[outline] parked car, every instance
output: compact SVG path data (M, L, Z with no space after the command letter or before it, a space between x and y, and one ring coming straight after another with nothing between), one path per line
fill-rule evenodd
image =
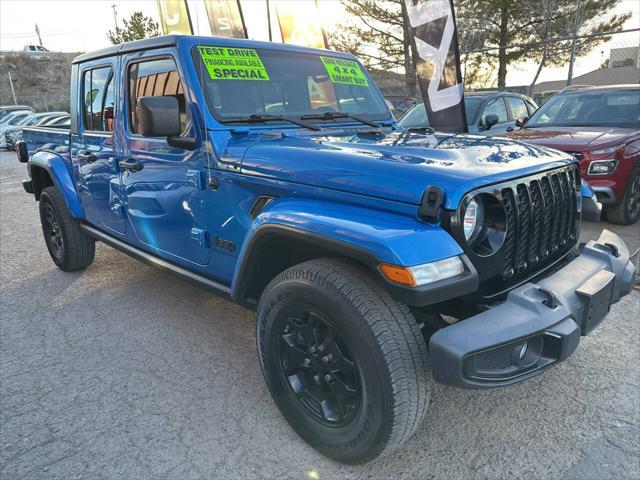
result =
M27 118L33 115L31 111L17 110L19 111L14 111L5 116L5 117L0 124L0 148L6 148L6 141L5 132L13 127L14 127Z
M501 135L514 130L516 126L516 119L520 117L527 117L537 109L536 103L530 98L521 94L505 92L470 92L464 94L464 102L469 133L480 134L488 136ZM420 103L407 112L399 121L399 125L405 128L419 128L428 127L429 123L424 104Z
M24 105L11 105L7 106L1 106L0 109L0 124L1 124L4 118L11 113L17 111L32 111L32 108L28 106Z
M52 118L48 119L47 121L42 124L42 126L47 127L70 127L70 115L66 114L65 115L59 116Z
M603 320L611 304L630 292L635 269L623 240L609 231L580 248L581 185L577 161L569 154L508 140L465 135L434 135L399 129L370 75L353 55L284 44L188 35L155 37L84 54L72 62L71 130L27 127L17 149L20 161L29 163L24 189L38 201L44 240L54 264L64 271L82 270L93 262L96 240L197 283L257 312L256 338L260 367L277 406L301 437L329 458L348 463L362 463L399 448L417 428L428 409L432 378L446 385L480 389L508 385L531 378L571 356L581 339Z
M22 139L22 129L29 126L37 126L41 125L43 126L49 122L57 120L64 117L69 118L68 112L58 111L56 112L45 112L39 113L26 117L17 125L7 129L4 134L5 136L6 148L13 151L17 142Z
M637 84L597 87L570 87L552 97L529 119L521 119L522 128L509 136L531 144L547 146L573 154L580 162L582 176L596 193L598 200L603 204L606 217L610 222L620 224L633 224L640 216L640 88Z
M395 117L399 119L410 109L417 103L417 99L412 97L403 96L397 95L388 95L384 97L392 106L391 110Z

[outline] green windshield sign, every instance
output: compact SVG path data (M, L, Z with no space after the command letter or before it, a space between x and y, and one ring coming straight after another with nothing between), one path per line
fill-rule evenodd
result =
M198 48L201 57L212 80L251 80L266 81L270 80L269 76L256 50L245 48L218 47L200 46Z
M320 58L333 83L342 84L361 86L368 86L368 82L366 77L359 64L355 61L339 58L320 56Z

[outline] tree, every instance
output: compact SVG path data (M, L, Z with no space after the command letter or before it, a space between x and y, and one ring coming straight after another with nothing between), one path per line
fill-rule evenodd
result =
M140 39L158 36L159 34L159 30L158 23L152 19L143 15L141 11L135 11L127 21L127 19L123 20L124 26L121 28L116 26L114 30L110 30L107 34L108 38L114 45Z
M401 69L405 70L405 82L407 94L412 97L417 95L415 65L412 57L411 42L408 29L403 20L401 6L401 0L342 0L342 4L351 21L339 26L329 38L330 48L351 53L359 57L369 69L389 71Z
M544 65L559 66L568 63L572 40L552 40L570 37L574 29L577 0L530 0L526 2L514 2L510 0L457 0L458 29L462 31L469 29L479 31L484 40L482 49L489 49L474 54L473 50L479 50L477 46L462 48L471 59L469 63L472 70L481 68L481 64L493 66L497 63L497 83L499 88L506 87L506 75L509 64L525 60L535 60L538 64L538 68L531 84L534 85ZM608 15L621 0L583 0L579 18L581 29L588 33L617 31L630 16L630 12L619 15ZM576 52L577 56L584 55L600 43L608 41L611 37L604 36L578 39Z
M535 76L530 83L529 90L531 92L544 66L561 66L568 63L572 44L572 40L555 41L548 43L549 39L570 37L575 27L576 0L539 0L531 5L538 10L531 13L540 17L542 21L532 29L530 41L541 45L531 49L528 56L539 63ZM579 14L580 27L578 33L583 35L604 32L613 32L622 28L624 24L631 16L630 12L617 15L607 15L617 4L619 0L587 0L582 2ZM576 40L576 57L585 55L598 45L611 39L611 36L587 37Z
M548 42L549 39L564 38L571 35L575 20L576 0L532 0L524 1L502 0L454 0L459 43L465 76L465 85L485 85L497 79L498 88L505 88L508 65L526 60L535 60L539 66L533 78L534 84L544 66L567 64L572 40ZM329 40L331 47L352 53L360 57L368 68L386 70L406 70L406 88L409 95L415 96L416 89L415 74L415 65L412 58L410 37L401 15L401 0L341 0L350 20L339 26ZM594 32L609 32L619 30L630 14L612 15L608 14L621 0L582 0L581 18L581 31ZM576 52L579 57L611 37L604 36L578 40Z

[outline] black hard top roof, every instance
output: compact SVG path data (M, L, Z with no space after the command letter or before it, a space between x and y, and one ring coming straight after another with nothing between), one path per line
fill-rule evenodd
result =
M180 35L168 35L139 40L116 45L95 51L85 53L74 58L72 62L74 64L85 62L91 60L117 55L123 53L128 53L143 50L158 48L175 46Z

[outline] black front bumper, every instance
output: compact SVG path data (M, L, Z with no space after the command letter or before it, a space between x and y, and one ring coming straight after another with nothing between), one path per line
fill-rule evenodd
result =
M564 360L574 352L582 335L586 335L602 321L612 304L631 291L636 269L630 260L627 247L617 235L605 230L597 241L590 241L579 256L563 268L536 283L528 283L510 291L505 301L481 313L440 330L431 337L429 345L434 379L441 383L464 388L488 388L512 384L541 373L546 368Z

